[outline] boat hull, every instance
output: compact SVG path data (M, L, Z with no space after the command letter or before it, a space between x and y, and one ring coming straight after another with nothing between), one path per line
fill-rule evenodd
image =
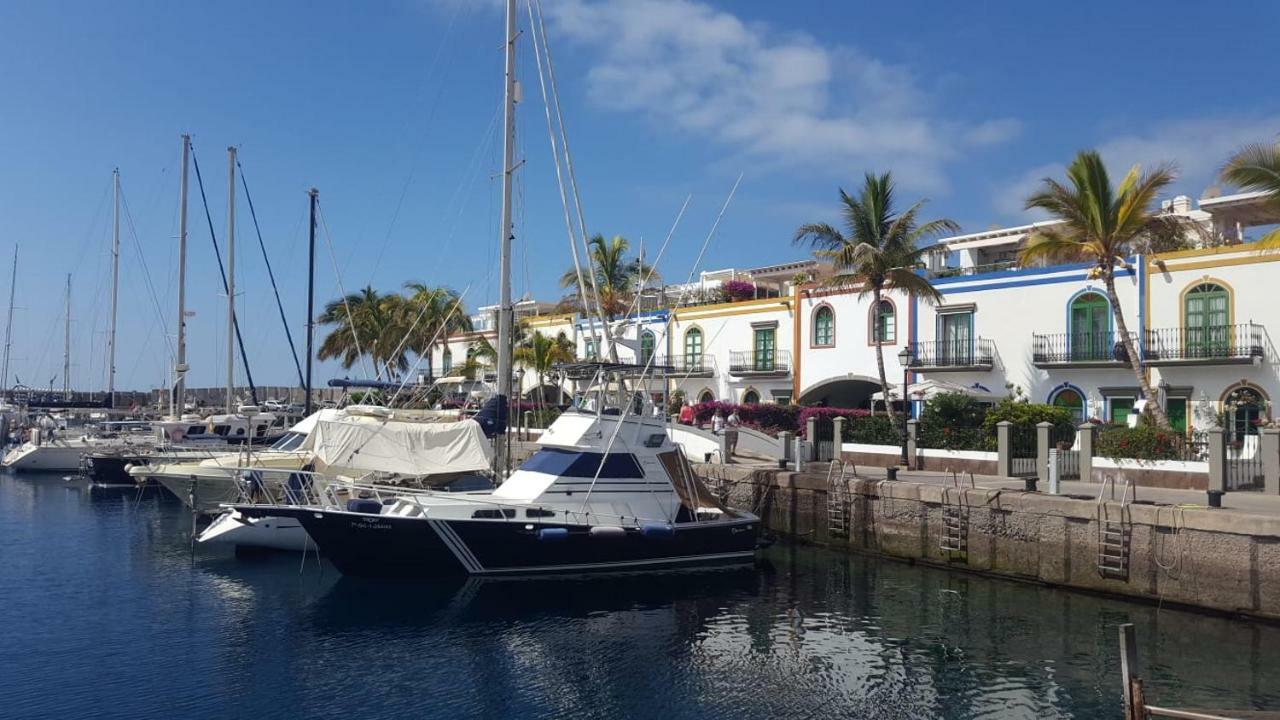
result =
M92 484L108 486L134 486L140 483L128 472L128 467L146 461L147 455L96 454L91 453L84 456L82 469L86 479Z
M241 506L237 509L247 516L291 516L298 519L321 551L344 575L375 577L433 577L468 574L495 575L616 571L708 564L747 563L753 560L760 524L754 516L708 522L680 524L667 537L648 537L635 528L595 535L588 526L504 521L430 519L307 508ZM543 530L562 529L568 531L551 540Z
M237 511L231 510L219 516L197 539L201 544L227 544L242 548L251 548L298 552L315 549L315 544L311 543L304 528L296 518L273 516L257 518L247 518Z
M51 444L37 446L25 445L10 451L5 457L3 462L4 466L12 470L30 472L79 472L82 455L94 450L90 446L79 444Z

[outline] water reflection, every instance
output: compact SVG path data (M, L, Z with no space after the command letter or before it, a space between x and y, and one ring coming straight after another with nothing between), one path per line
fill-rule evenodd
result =
M160 497L103 496L56 479L0 478L0 541L6 550L0 601L13 621L0 636L0 705L8 716L226 717L251 707L253 717L611 717L732 718L754 717L967 718L1119 717L1117 624L1136 623L1151 692L1165 703L1221 707L1280 707L1280 628L1236 621L794 546L773 548L755 568L701 572L417 583L343 579L329 564L288 554L241 560L224 547L190 549L190 514Z

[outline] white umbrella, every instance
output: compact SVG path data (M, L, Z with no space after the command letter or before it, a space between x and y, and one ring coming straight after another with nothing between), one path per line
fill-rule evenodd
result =
M977 400L994 402L999 400L1002 396L977 383L969 386L938 380L930 379L908 385L907 392L911 400L928 400L940 394L959 393L965 394ZM891 400L898 400L901 391L900 387L891 386L889 394ZM874 393L871 397L873 401L884 401L884 391Z

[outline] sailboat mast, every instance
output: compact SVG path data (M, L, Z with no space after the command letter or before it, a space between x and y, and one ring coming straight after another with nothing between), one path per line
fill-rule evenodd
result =
M70 399L71 388L69 375L70 369L71 319L71 282L72 276L69 272L66 279L65 301L64 359L63 376L63 389L64 399Z
M507 0L505 32L506 37L504 90L503 173L500 234L500 296L498 318L497 376L498 392L509 400L511 396L513 314L510 277L511 270L512 214L512 178L514 170L515 96L516 84L515 69L517 32L516 27L516 0ZM501 453L497 453L499 464L504 463ZM500 446L505 452L505 442Z
M118 168L113 171L113 193L114 197L113 212L112 275L112 287L108 339L108 386L107 391L109 402L109 407L115 408L115 379L116 367L115 363L119 278L120 220L120 180Z
M227 372L225 411L229 414L234 411L233 398L234 385L236 320L235 307L235 182L236 148L232 145L228 150L229 161L228 192L228 226L227 230L228 246L228 273Z
M182 134L182 160L180 178L179 233L177 299L177 331L173 389L170 402L170 414L176 417L180 417L185 406L185 379L188 368L186 361L185 302L185 288L188 206L188 171L190 148L190 135Z
M10 357L12 324L16 286L16 269L18 254L18 247L15 243L8 310L7 317L2 367L0 365L0 396L7 396L9 384L8 375Z
M313 187L308 191L310 219L309 230L308 281L306 358L305 377L305 389L304 412L305 416L310 416L312 412L313 401L312 396L312 374L314 327L314 282L315 260L316 212L318 196L318 189Z

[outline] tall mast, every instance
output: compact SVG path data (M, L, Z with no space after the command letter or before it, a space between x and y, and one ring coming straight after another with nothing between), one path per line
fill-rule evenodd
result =
M63 376L63 391L65 399L70 399L71 388L69 375L70 371L71 313L71 282L72 276L69 272L66 279L65 302L64 359Z
M112 286L108 340L108 386L107 390L110 408L115 408L115 376L116 334L118 299L119 272L120 224L120 181L118 167L113 172L113 193L114 197L113 214L112 275Z
M228 150L229 159L228 194L228 275L227 368L225 411L229 414L235 410L233 403L235 357L234 353L236 326L235 301L235 180L236 148L232 145Z
M514 170L515 97L516 83L515 71L517 30L516 29L516 0L507 0L506 4L503 157L503 172L500 235L500 294L498 318L497 376L498 393L509 400L511 396L513 311L512 313L510 274L512 231L512 178ZM500 467L506 463L504 457L506 445L504 440L499 447L503 451L495 454Z
M185 406L185 378L188 368L186 361L185 304L185 287L188 205L188 171L190 148L190 135L182 134L182 162L180 176L180 186L178 272L177 293L177 331L173 391L170 403L170 414L176 417L180 417Z
M2 365L0 365L0 396L7 396L9 385L8 374L10 358L12 323L15 297L16 281L16 269L18 254L18 247L15 243L9 301L7 317L4 348Z
M318 195L318 189L313 187L308 191L310 215L309 237L308 274L307 326L305 380L305 389L304 412L305 416L310 416L312 412L312 374L313 352L314 322L314 280L315 258L316 214Z

